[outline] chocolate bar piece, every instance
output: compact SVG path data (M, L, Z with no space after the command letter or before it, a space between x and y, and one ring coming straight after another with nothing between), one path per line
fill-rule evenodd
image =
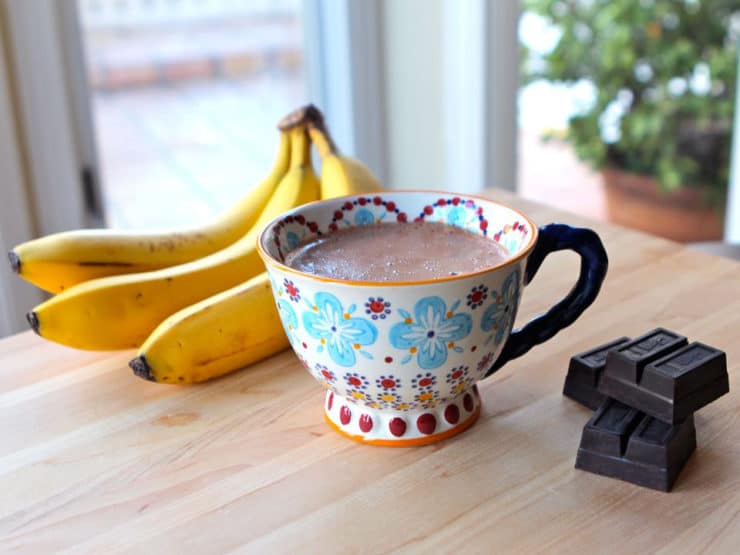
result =
M601 393L625 403L669 424L674 424L682 421L699 409L715 400L729 391L729 385L725 353L702 343L694 342L689 345L679 348L660 358L652 360L637 371L638 380L633 380L632 368L625 371L624 357L620 358L621 347L614 353L615 359L623 366L613 366L612 352L609 356L599 387Z
M677 477L696 447L696 439L693 415L675 425L667 424L608 397L584 428L575 464L576 468L598 474L620 479L642 486L663 491L670 491Z
M612 377L627 381L635 382L639 381L643 370L647 364L668 354L678 348L687 344L687 338L662 328L657 328L609 352L607 358L607 373ZM608 392L601 391L609 396Z
M598 384L604 369L608 352L618 346L629 341L629 337L623 337L574 356L570 359L569 366L563 389L563 394L593 410L597 409L606 398L598 390Z

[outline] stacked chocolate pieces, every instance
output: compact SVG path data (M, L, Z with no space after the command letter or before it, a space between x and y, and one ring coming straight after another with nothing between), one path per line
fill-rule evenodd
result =
M669 491L696 446L693 413L729 391L725 353L710 346L696 342L688 344L687 338L660 327L636 339L621 338L571 358L563 394L597 411L584 428L576 462L576 468L620 479L658 490Z

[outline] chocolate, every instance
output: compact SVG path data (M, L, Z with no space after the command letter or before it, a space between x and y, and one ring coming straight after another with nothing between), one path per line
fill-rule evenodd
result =
M629 341L629 337L623 337L594 348L590 350L576 355L571 358L563 389L563 394L593 410L597 409L606 398L598 390L598 385L602 374L604 370L608 352L618 346Z
M667 424L608 397L584 427L575 467L582 470L627 481L642 486L663 491L669 491L696 446L696 440L693 414L676 425Z
M640 380L643 370L647 364L668 354L678 348L687 344L687 338L663 328L657 328L609 352L607 358L607 373L612 377L627 381L636 382Z
M710 346L697 342L681 347L675 338L671 338L662 346L651 349L649 353L640 356L638 364L628 365L626 361L632 362L630 347L635 341L609 353L606 367L599 385L599 391L669 424L675 424L684 420L698 410L728 392L729 386L725 353ZM664 355L658 359L652 356L657 351ZM666 345L671 345L672 351L665 353Z

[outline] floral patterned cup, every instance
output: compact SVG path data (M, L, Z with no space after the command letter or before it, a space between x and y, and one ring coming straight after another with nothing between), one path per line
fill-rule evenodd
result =
M294 350L308 371L327 389L324 410L327 422L338 431L354 439L371 444L401 446L420 445L455 435L473 424L480 411L480 399L475 384L513 358L518 357L572 323L594 301L607 270L607 256L597 235L592 231L554 223L539 229L522 213L487 199L450 193L401 191L370 195L357 195L307 204L280 216L265 227L258 240L259 252L265 262L283 325ZM503 263L471 273L415 282L361 282L320 277L285 266L285 254L305 241L342 228L413 220L441 222L484 235L506 247L511 256ZM576 250L582 259L580 276L572 291L558 304L517 331L512 330L523 288L530 281L548 253L564 249Z

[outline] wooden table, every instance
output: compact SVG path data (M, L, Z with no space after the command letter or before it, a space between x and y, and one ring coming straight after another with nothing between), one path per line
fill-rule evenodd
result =
M740 406L735 391L740 373L740 264L609 225L596 225L611 257L610 271L601 296L576 324L479 385L484 407L477 425L456 438L428 447L401 449L361 446L332 432L322 418L322 389L301 367L291 351L207 385L181 387L152 384L134 377L126 366L132 352L92 353L62 348L26 332L0 342L0 551L16 549L34 553L66 548L81 552L119 550L147 552L323 552L376 553L399 549L414 552L568 552L737 551L740 538ZM670 495L573 469L580 433L591 412L560 395L570 355L620 335L635 336L659 324L727 351L732 392L696 414L698 446ZM550 306L576 280L576 255L561 253L550 257L524 296L519 323ZM491 194L525 210L539 224L555 221L589 225L581 219L496 192Z

